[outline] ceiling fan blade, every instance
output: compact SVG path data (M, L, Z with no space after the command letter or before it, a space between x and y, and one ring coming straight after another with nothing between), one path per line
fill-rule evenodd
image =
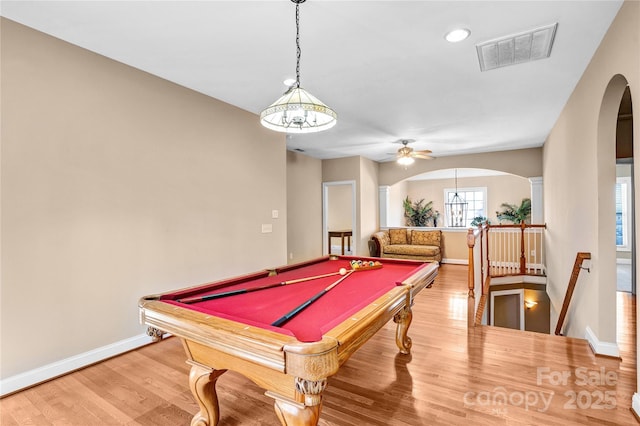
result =
M431 156L426 154L417 153L413 153L412 156L414 158L429 160L433 159L434 157Z
M415 151L413 152L417 154L421 154L428 155L432 153L432 151L430 150L420 150L419 151Z

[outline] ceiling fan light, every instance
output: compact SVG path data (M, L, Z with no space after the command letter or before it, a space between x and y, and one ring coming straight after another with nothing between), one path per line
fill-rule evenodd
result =
M402 156L397 159L398 164L405 166L408 166L414 163L415 159L410 156Z

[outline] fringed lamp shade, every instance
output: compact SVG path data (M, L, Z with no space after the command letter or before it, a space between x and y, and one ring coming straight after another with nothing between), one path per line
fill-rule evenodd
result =
M281 97L263 111L260 116L262 125L272 130L290 133L309 133L321 131L332 128L336 123L337 115L333 110L307 91L300 87L293 86Z

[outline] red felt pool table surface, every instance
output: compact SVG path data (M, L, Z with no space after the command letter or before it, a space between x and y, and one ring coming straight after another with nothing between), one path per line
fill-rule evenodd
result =
M277 274L270 276L268 271L162 295L161 301L216 317L223 318L293 336L301 342L319 341L325 333L371 303L420 269L429 265L424 263L383 259L381 268L366 270L356 270L319 299L280 327L271 326L274 321L306 301L342 277L340 274L318 279L215 299L186 304L179 301L181 298L203 296L232 290L253 288L301 278L338 272L342 267L351 271L350 261L358 258L341 256L336 258L322 258L314 261L273 270ZM365 259L379 262L382 259Z

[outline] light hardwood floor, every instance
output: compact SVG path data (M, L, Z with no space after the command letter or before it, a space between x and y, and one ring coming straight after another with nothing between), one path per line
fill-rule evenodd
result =
M444 264L434 286L418 295L414 308L414 320L410 330L413 341L412 356L397 355L394 323L389 324L357 352L328 383L320 425L589 425L629 425L637 423L630 410L631 398L636 388L635 341L635 299L625 293L618 293L621 302L619 337L622 360L595 357L584 340L490 327L479 327L468 332L466 325L466 267ZM197 408L188 389L188 369L180 342L173 337L159 342L4 398L0 401L1 425L188 425ZM228 371L218 382L221 410L221 425L278 425L270 399L255 385L239 375Z

